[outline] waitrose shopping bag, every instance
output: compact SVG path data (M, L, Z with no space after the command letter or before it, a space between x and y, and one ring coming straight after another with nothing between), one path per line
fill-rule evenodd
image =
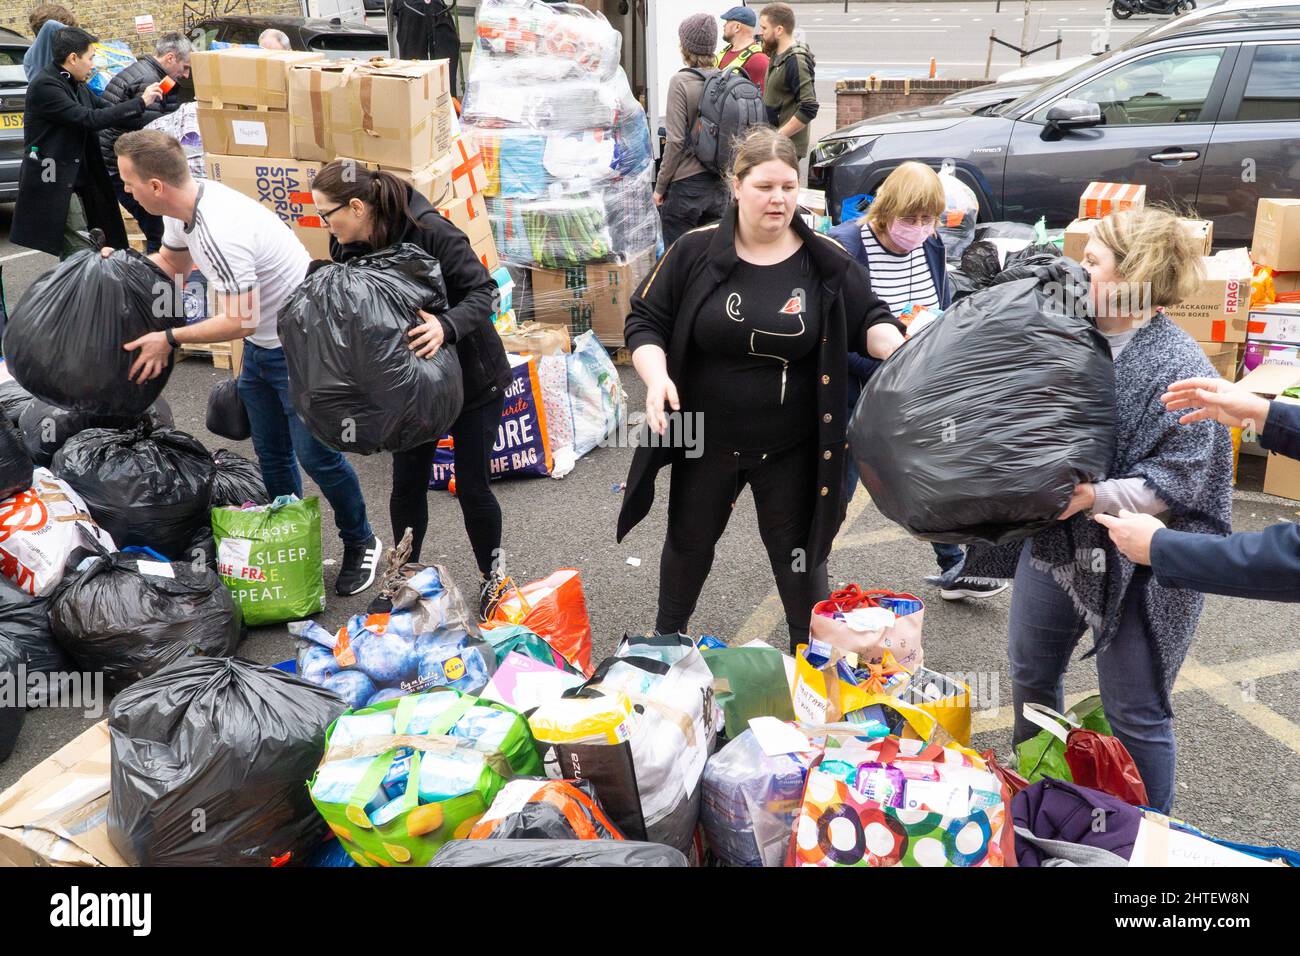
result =
M213 509L211 519L218 557L218 570L242 612L246 624L251 627L301 619L325 610L319 500L314 497L302 500L292 496L281 496L269 505Z

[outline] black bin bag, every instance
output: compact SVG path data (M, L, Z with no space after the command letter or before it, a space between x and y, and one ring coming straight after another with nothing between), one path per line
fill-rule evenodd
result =
M870 379L851 418L848 438L861 479L881 512L916 536L935 542L1003 544L1027 537L1053 524L1068 502L1076 484L1104 478L1113 458L1115 406L1113 367L1107 343L1087 314L1087 279L1077 266L1060 259L1026 278L996 284L961 301L896 351Z
M70 671L68 657L53 637L49 621L48 610L49 599L28 594L5 577L0 576L0 634L14 642L22 655L27 673L55 674ZM28 687L28 702L33 705L46 704L44 683L36 683Z
M446 309L447 299L439 263L412 244L402 245L315 270L285 304L279 314L279 334L287 359L292 405L313 435L332 449L359 454L406 450L443 436L461 412L464 384L454 346L442 346L431 358L421 359L409 347L408 331L419 324L418 309L436 313Z
M101 415L133 416L142 414L161 395L173 367L170 355L160 376L139 384L129 381L129 371L137 353L126 352L122 346L146 334L185 324L183 297L173 281L143 255L131 250L118 250L105 259L98 250L85 250L71 255L32 284L13 309L3 335L3 350L11 375L36 398L65 409Z
M12 424L17 425L22 411L32 402L33 398L20 384L11 378L0 383L0 414Z
M633 841L540 839L508 839L504 840L451 840L444 845L429 863L429 867L560 867L564 868L609 867L660 867L683 868L688 866L687 858L678 850L663 844Z
M88 429L70 438L55 456L51 470L82 496L96 522L109 533L118 547L149 547L171 559L185 557L199 527L208 523L214 464L208 452L192 435L173 429L151 430L143 423L132 430Z
M269 504L270 500L261 476L260 467L254 462L228 449L218 449L212 453L214 472L211 493L211 507L238 507L248 502L261 505Z
M188 559L171 563L160 556L141 551L98 556L88 561L78 573L67 575L50 600L49 614L52 633L81 670L102 671L109 687L120 688L151 675L177 659L194 653L218 658L233 654L244 635L242 616L223 580L214 570Z
M0 762L6 760L13 751L23 724L26 709L23 702L17 699L16 694L0 694ZM19 683L24 657L22 649L11 639L0 633L0 681L4 681L17 690Z
M343 700L329 691L271 667L232 658L188 657L131 686L113 699L108 722L111 741L111 791L107 823L109 839L131 866L270 866L304 862L330 833L312 803L306 784L323 758L326 728L348 709Z
M127 416L105 416L64 410L37 399L29 401L20 414L18 424L24 443L33 463L40 467L49 467L54 456L67 440L80 432L90 428L130 429L146 421L151 428L170 428L174 426L173 414L166 400L160 397L143 415Z
M33 466L19 430L5 418L0 417L0 500L6 499L32 486Z

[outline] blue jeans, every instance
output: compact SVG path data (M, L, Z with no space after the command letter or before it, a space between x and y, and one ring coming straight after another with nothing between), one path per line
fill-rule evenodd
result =
M1130 587L1122 611L1118 634L1096 658L1103 708L1113 731L1130 752L1147 788L1149 805L1166 814L1170 812L1174 790L1176 753L1172 715L1164 710L1151 643L1142 623L1139 588ZM1009 653L1015 713L1014 740L1018 743L1035 735L1040 729L1022 716L1024 702L1041 703L1060 712L1064 709L1064 675L1074 649L1087 627L1068 596L1047 573L1034 569L1029 562L1030 541L1025 543L1014 580L1009 626Z
M954 544L932 543L932 545L941 574L948 579L944 585L948 584L959 575L965 559L965 553L961 546ZM842 510L841 525L848 507L860 483L856 465L851 454L846 454L846 468Z
M369 544L374 536L367 519L364 499L356 473L341 453L329 448L311 434L293 409L289 393L287 366L283 350L263 348L245 340L243 348L243 368L237 386L250 420L253 444L267 491L272 498L292 494L302 497L303 489L298 466L299 462L319 487L333 508L340 535L345 545Z

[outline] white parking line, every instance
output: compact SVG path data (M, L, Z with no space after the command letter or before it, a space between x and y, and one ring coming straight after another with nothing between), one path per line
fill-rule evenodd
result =
M27 256L38 254L41 250L27 250L25 251L11 254L6 256L0 257L0 263L6 262Z

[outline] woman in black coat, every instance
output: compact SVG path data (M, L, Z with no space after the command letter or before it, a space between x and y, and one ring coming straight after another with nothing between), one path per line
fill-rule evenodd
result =
M65 27L52 40L54 62L39 73L26 90L23 157L11 238L14 243L65 257L78 248L73 234L81 228L101 228L108 246L126 249L127 239L116 196L99 150L98 131L130 123L164 95L155 83L138 96L109 108L84 84L94 71L92 55L93 36L76 27Z
M444 344L455 345L463 373L464 401L461 414L451 428L454 445L457 496L481 576L479 614L484 615L506 585L501 560L502 512L489 484L491 452L497 437L504 401L504 389L513 379L506 353L492 322L498 300L497 284L475 254L466 235L437 212L424 197L392 173L371 171L348 161L334 161L323 168L313 183L314 202L331 234L331 258L338 263L404 242L419 246L439 261L450 307L442 315L418 314L424 323L410 331L411 348L426 359ZM410 527L414 536L411 560L417 562L428 523L428 493L436 444L432 441L406 452L394 453L390 513L395 541Z
M696 605L736 499L746 483L753 489L759 527L787 618L792 650L807 639L813 604L827 595L826 561L840 520L846 441L847 352L851 349L883 360L903 342L902 326L872 291L867 273L834 239L813 233L794 213L798 194L798 159L791 141L768 126L751 131L737 153L731 187L735 204L720 223L687 232L669 250L633 296L624 336L645 386L648 428L663 438L638 442L618 523L619 540L650 511L658 469L671 464L667 535L661 559L657 627L662 634L684 630ZM687 449L686 437L702 434L703 442Z

